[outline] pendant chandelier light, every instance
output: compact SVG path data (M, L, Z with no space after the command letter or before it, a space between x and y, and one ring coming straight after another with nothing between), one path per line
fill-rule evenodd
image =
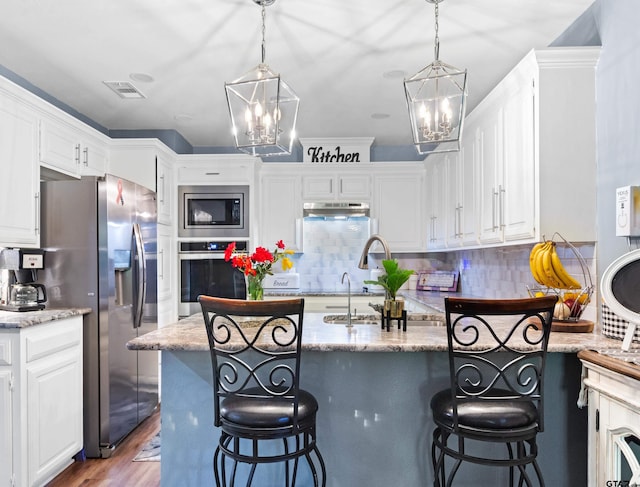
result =
M276 0L252 0L262 7L262 30L261 63L235 81L225 84L226 95L236 147L243 152L256 156L266 156L290 154L295 136L295 128L299 104L299 98L291 88L281 79L279 74L273 72L265 62L266 45L265 40L265 7L273 4Z
M466 82L467 72L444 63L439 58L439 46L438 25L439 5L443 0L425 0L429 3L435 3L435 60L430 64L404 82L405 92L412 129L413 140L419 154L456 151L460 149L466 101Z

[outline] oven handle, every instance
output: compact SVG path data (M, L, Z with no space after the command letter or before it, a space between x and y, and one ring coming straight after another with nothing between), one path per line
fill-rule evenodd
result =
M195 253L184 252L178 254L180 260L224 260L224 252L201 253L193 252Z

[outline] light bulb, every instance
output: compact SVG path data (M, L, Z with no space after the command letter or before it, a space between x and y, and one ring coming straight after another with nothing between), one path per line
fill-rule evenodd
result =
M261 117L263 113L262 104L261 106L260 102L257 102L256 105L254 112L255 110L255 116L257 117Z

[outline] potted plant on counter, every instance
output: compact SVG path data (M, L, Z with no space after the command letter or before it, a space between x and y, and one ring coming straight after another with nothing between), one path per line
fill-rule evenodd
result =
M409 269L401 269L396 259L383 259L382 263L385 270L385 274L380 275L377 280L365 280L364 283L378 285L385 289L385 293L384 312L389 311L392 318L398 318L402 316L402 312L404 308L404 300L397 297L397 293L404 283L406 283L414 271Z

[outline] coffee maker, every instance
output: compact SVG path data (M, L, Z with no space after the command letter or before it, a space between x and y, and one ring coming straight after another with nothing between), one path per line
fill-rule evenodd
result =
M0 301L0 309L10 311L32 311L44 309L46 300L46 289L44 285L36 283L38 270L44 268L44 249L1 249L0 254L0 269L8 270L8 279Z

